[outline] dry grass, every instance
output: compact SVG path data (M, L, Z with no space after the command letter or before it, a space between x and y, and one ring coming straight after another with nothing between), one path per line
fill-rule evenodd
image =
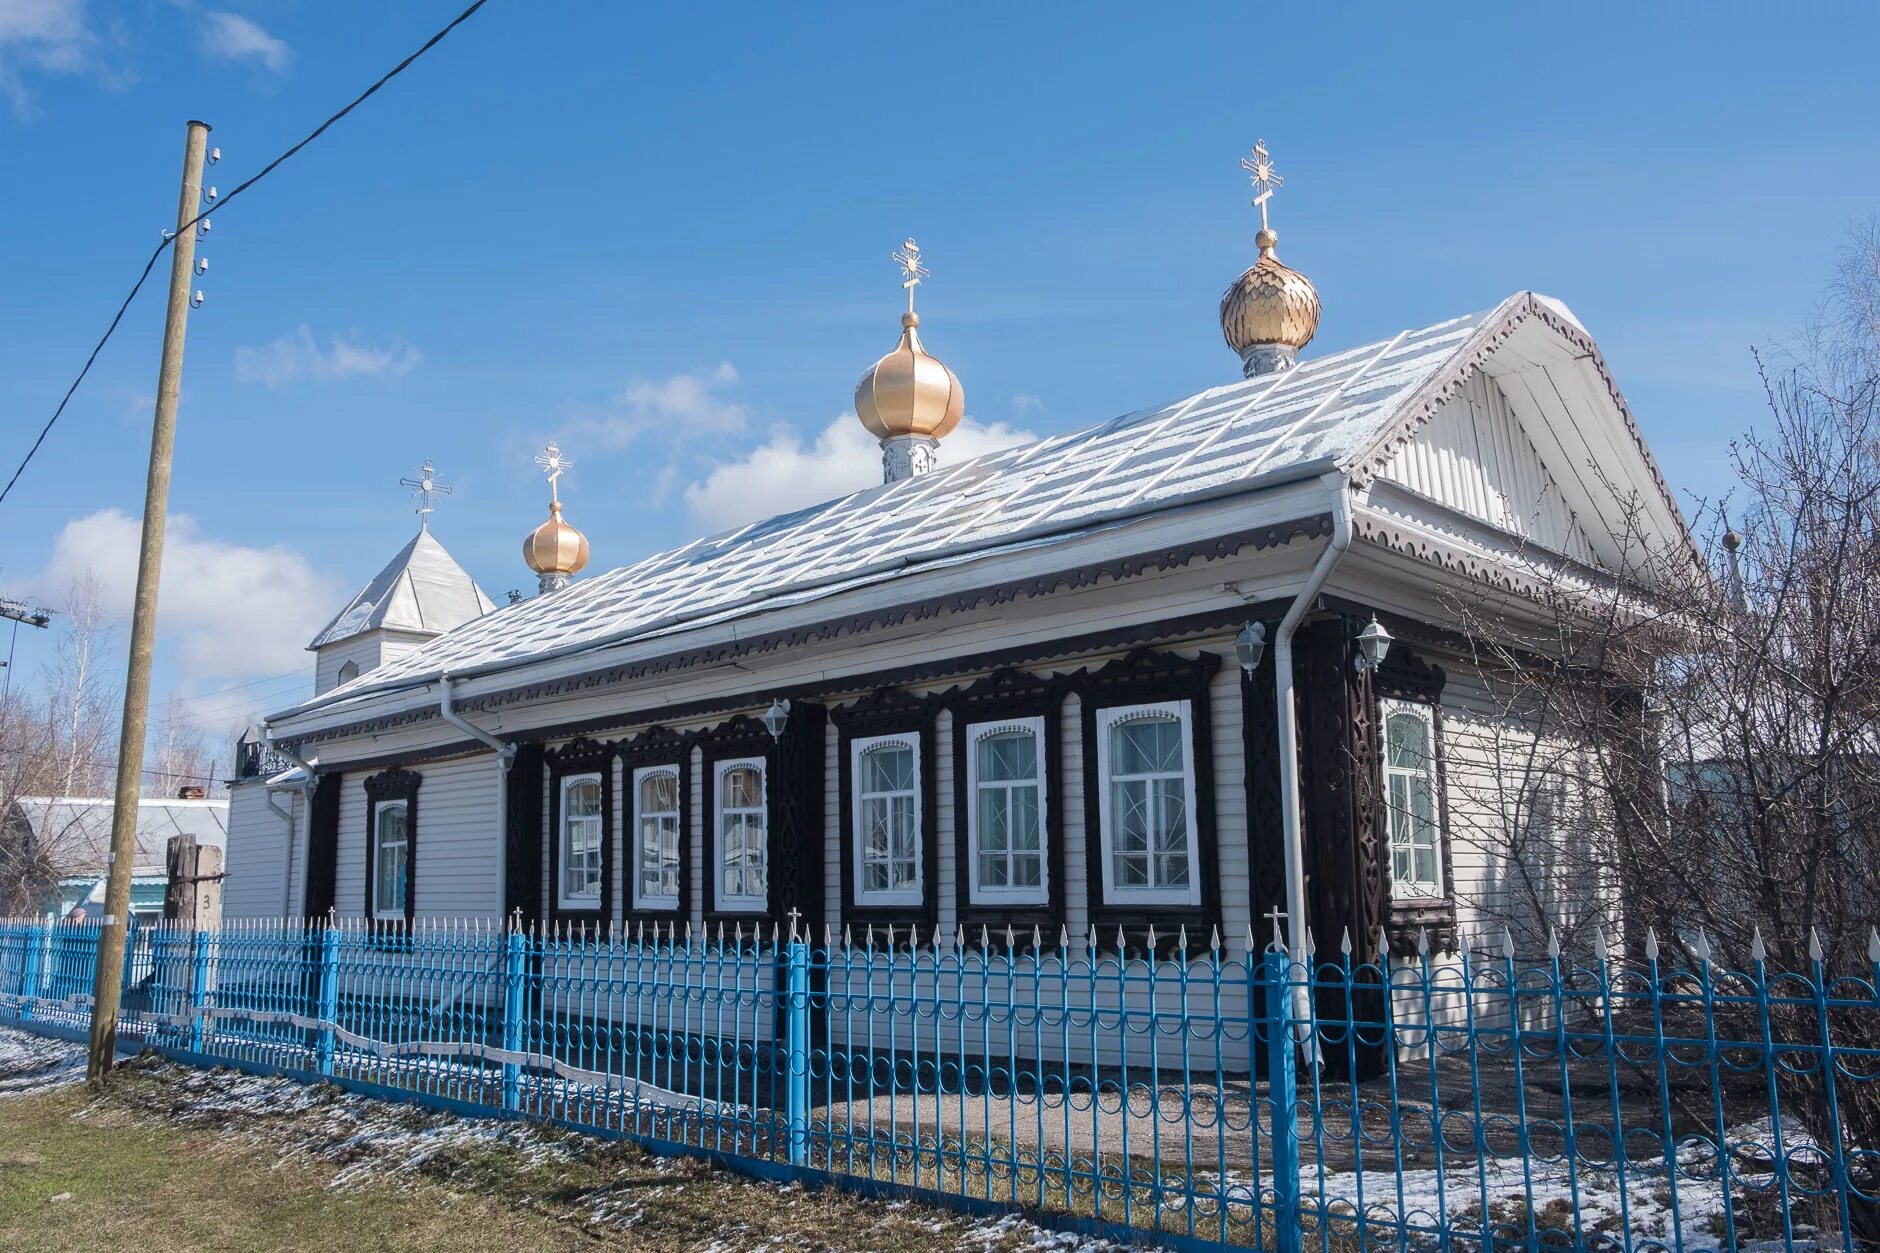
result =
M1109 1246L1041 1232L1025 1223L980 1223L942 1210L758 1183L690 1159L662 1159L621 1143L513 1124L471 1123L319 1089L141 1063L122 1070L105 1096L77 1084L0 1100L0 1247L42 1250L355 1250L823 1249L1012 1251L1043 1247L1091 1251Z

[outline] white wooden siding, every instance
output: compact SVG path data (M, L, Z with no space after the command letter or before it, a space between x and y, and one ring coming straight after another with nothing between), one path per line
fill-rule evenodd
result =
M283 912L284 892L292 890L286 879L284 860L290 835L289 824L267 807L268 789L257 781L233 786L229 789L229 832L223 889L223 916L227 918L279 918ZM297 790L278 792L276 803L294 814L298 834L300 796ZM296 901L287 901L290 910Z
M1594 552L1579 518L1568 505L1555 476L1544 463L1497 382L1478 371L1391 460L1383 477L1486 523L1590 564Z

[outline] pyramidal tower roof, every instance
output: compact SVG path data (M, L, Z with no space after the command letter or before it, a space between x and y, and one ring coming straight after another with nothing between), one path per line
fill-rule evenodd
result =
M314 650L370 631L384 629L430 635L439 635L492 610L493 602L425 526L386 565L307 646Z

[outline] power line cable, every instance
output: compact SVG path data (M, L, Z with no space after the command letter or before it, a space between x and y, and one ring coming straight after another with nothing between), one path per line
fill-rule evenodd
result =
M195 216L178 231L193 229L298 153L411 65L485 5L488 0L476 0L472 4L354 99L328 118L304 138ZM5 500L42 445L113 334L165 250L172 246L175 236L170 234L157 246L77 375L4 488L0 488L0 504Z

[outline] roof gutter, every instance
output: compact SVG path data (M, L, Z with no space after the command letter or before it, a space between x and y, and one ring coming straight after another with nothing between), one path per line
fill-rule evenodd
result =
M1333 534L1279 625L1274 640L1275 679L1288 937L1287 945L1296 960L1305 960L1306 882L1302 835L1297 725L1292 643L1294 635L1334 568L1350 546L1353 533L1351 486L1344 473L1332 472L1322 478L1333 490ZM1303 1024L1310 1021L1304 978L1294 988L1295 1020Z
M493 859L496 869L496 901L503 902L507 895L507 856L508 777L517 753L517 745L504 741L467 720L455 710L453 696L453 677L447 673L439 677L439 715L452 726L495 751L499 768L496 773L496 842L497 856Z

